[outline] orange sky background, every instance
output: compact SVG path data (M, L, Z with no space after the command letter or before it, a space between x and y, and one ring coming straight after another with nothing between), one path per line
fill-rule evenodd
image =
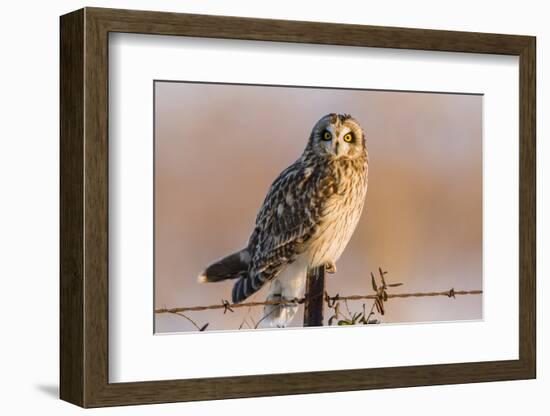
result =
M313 125L322 116L330 112L349 113L361 123L366 133L369 153L369 184L362 218L348 246L337 264L338 273L327 279L327 291L333 295L366 294L372 292L369 274L380 266L388 272L388 281L404 283L393 292L442 291L451 288L469 290L482 289L482 96L471 95L231 85L155 82L155 308L213 304L229 298L233 281L214 284L197 284L196 277L210 262L245 246L252 230L256 214L271 183L282 170L300 156ZM482 296L463 296L456 299L436 298L389 300L383 323L446 321L482 318ZM188 313L200 325L209 322L208 330L237 330L247 312L244 308L225 315L219 311ZM174 332L195 330L185 318L172 315L156 315L155 332ZM249 311L256 320L261 316L261 307ZM350 309L360 311L362 302L350 302ZM263 289L251 299L263 300L266 293ZM301 315L292 324L301 327Z

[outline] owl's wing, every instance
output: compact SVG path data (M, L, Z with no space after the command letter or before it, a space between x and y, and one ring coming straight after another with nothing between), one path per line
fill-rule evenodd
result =
M277 276L286 264L293 262L298 254L304 251L307 247L311 238L315 233L320 223L326 202L337 190L337 185L334 177L321 169L305 166L299 160L279 175L272 185L257 216L255 228L250 239L248 248L251 258L249 271L248 275L237 281L233 290L233 302L240 302L261 288L263 284Z

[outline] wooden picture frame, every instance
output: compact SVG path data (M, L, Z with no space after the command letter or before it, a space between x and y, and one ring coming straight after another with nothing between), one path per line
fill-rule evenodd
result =
M535 87L535 37L523 36L322 23L92 8L86 8L62 16L60 20L60 46L61 88L60 95L61 173L60 312L60 395L62 399L83 407L91 407L341 391L536 378L535 261L536 244L535 113L536 106ZM520 152L519 205L519 360L514 360L297 373L122 383L110 383L108 377L108 115L108 36L110 32L305 43L489 54L515 55L519 57L520 74L519 87Z

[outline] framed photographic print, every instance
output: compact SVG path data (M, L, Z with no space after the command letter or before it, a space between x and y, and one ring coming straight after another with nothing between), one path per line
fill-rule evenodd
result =
M534 378L536 373L535 294L535 37L91 8L61 16L61 383L60 398L84 407L200 400Z

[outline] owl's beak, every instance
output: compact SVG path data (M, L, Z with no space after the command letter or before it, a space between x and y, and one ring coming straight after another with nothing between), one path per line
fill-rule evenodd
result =
M338 140L336 140L333 147L334 147L333 151L335 156L338 157L339 155L340 144Z

